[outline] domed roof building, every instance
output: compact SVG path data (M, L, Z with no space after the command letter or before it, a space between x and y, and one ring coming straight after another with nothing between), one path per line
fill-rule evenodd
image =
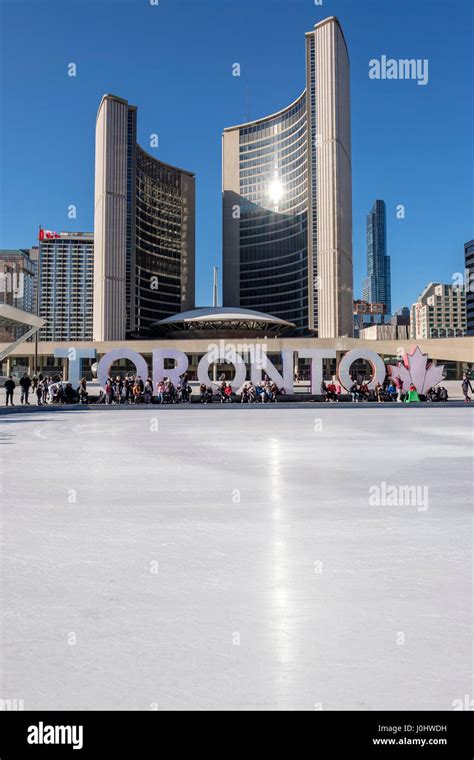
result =
M151 330L154 335L172 338L206 338L215 339L221 337L245 338L249 339L268 336L277 336L295 329L295 324L262 312L242 308L224 307L201 307L190 311L182 312L153 323Z

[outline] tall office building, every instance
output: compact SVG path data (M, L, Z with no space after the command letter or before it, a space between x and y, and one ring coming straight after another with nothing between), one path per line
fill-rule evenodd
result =
M153 322L194 307L195 207L195 177L193 173L165 164L144 151L136 142L137 122L137 108L121 98L104 94L98 110L96 129L95 202L94 316L94 340L123 340L127 337L146 337Z
M331 17L315 25L314 30L306 34L306 88L295 101L277 113L243 124L225 129L223 133L223 263L224 305L250 308L268 312L295 324L299 333L315 330L321 338L352 335L352 211L349 61L344 35L337 18Z
M39 334L40 341L81 341L92 340L93 284L94 252L94 237L92 232L61 232L55 237L39 239L38 281L39 315L47 321Z
M474 336L474 240L471 240L464 244L465 260L465 279L466 301L466 311L467 335Z
M376 200L371 210L367 216L367 277L363 283L363 300L370 302L381 302L386 305L387 313L391 315L391 283L390 258L387 254L386 209L384 200Z

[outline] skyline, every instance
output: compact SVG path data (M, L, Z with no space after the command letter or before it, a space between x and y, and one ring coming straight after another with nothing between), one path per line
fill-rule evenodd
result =
M222 277L221 220L221 132L229 126L272 113L297 97L304 90L302 36L320 20L335 14L343 27L350 53L352 115L354 298L360 297L366 262L365 219L376 197L386 200L388 252L392 261L392 310L413 303L430 281L451 283L453 272L463 271L463 244L472 238L470 206L470 122L466 92L471 77L467 65L469 26L457 11L472 12L466 1L447 8L425 2L397 4L396 10L364 1L355 13L345 1L314 6L308 3L260 3L252 7L252 24L245 26L235 4L198 3L193 5L175 1L172 6L162 1L159 6L117 4L79 5L75 2L28 4L29 24L24 26L24 10L3 1L1 7L4 25L22 30L22 46L14 45L16 35L10 34L3 47L4 89L2 111L10 128L3 127L3 172L0 247L19 248L35 245L38 224L60 231L93 231L94 130L98 103L107 91L133 102L141 111L137 142L160 160L196 172L196 306L212 303L212 267L218 265ZM421 88L415 81L371 81L367 61L383 55L429 59L429 83ZM268 66L265 51L275 49L275 36L283 40L282 54ZM114 34L101 49L93 44L110 24ZM124 40L143 56L139 61L121 52ZM53 38L56 44L42 48L39 59L33 41ZM443 65L456 51L457 64L448 73ZM159 149L147 148L152 133L159 134ZM396 205L405 204L406 219L396 219ZM232 63L241 62L241 77L232 77ZM143 37L132 42L125 35L136 28ZM67 76L67 64L77 63L77 77ZM77 219L69 219L66 211L72 203L77 209ZM72 28L78 33L67 41L61 35ZM444 137L450 123L457 140ZM444 31L448 19L453 33L445 40ZM231 27L233 40L220 38ZM441 107L448 94L452 110ZM14 76L5 77L5 60ZM187 13L186 25L179 18L183 9ZM159 95L155 97L149 83L156 84ZM161 14L157 23L150 21L153 13ZM155 44L148 50L142 38ZM180 36L182 49L172 43ZM441 53L437 39L443 34ZM367 18L373 20L368 35ZM237 5L248 10L248 1Z

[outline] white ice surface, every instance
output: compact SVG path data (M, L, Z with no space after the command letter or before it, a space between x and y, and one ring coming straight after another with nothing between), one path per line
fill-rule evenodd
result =
M472 412L468 409L252 409L112 409L13 415L1 419L3 549L1 562L2 648L0 698L23 699L25 709L188 709L372 709L450 709L453 701L471 693L472 549ZM429 508L368 506L368 488L379 483L429 486ZM322 430L315 430L316 419L322 419Z

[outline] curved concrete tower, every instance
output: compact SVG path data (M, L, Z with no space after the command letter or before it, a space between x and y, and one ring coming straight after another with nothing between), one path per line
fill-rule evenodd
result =
M96 129L94 277L94 311L93 330L94 340L117 341L135 337L149 337L151 325L177 312L194 308L195 208L195 174L164 163L141 148L136 141L137 108L121 98L104 94L98 111Z
M125 340L126 322L125 298L127 199L127 133L129 106L127 101L113 96L105 95L100 103L96 125L95 186L94 225L95 244L94 261L94 308L93 331L94 340Z

